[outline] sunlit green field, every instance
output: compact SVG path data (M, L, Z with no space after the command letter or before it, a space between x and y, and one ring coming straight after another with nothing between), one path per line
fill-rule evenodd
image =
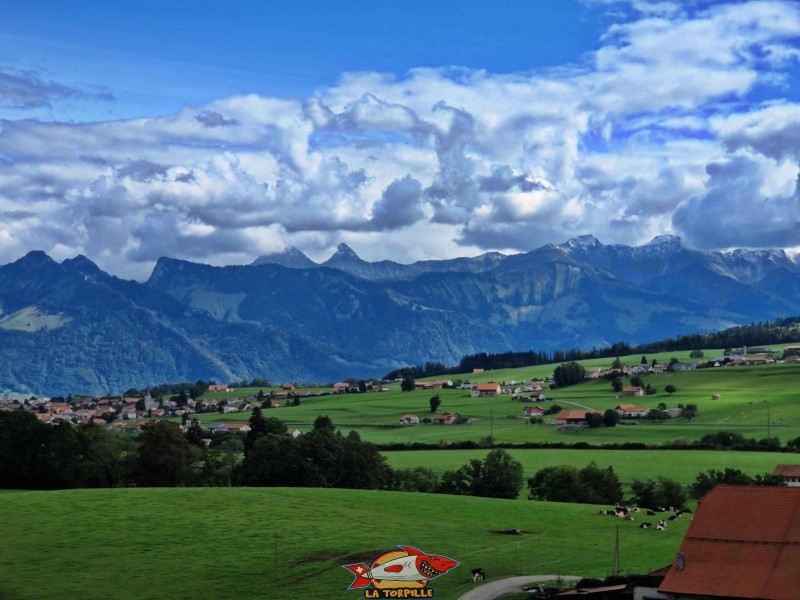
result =
M597 514L595 506L372 491L275 488L177 488L173 489L118 489L4 493L0 524L4 550L0 554L0 598L7 600L137 600L173 598L253 599L276 598L308 599L361 598L363 593L346 589L354 578L341 565L369 561L379 553L403 544L454 558L462 564L433 583L437 599L454 599L473 587L469 571L480 565L491 579L524 574L563 574L605 576L613 567L615 528L619 526L621 565L623 572L646 572L672 562L688 524L688 518L676 520L664 532L638 529L639 515L633 523ZM498 532L516 527L525 533L511 536Z
M800 362L758 366L717 368L645 376L643 381L659 390L652 396L620 398L605 379L544 392L551 401L538 404L545 408L556 402L565 409L587 407L604 410L625 402L653 408L663 401L669 407L691 403L699 405L699 415L690 421L679 417L658 424L639 421L637 425L561 432L551 425L530 425L522 416L523 402L512 400L511 395L471 399L469 391L437 390L403 392L393 383L390 391L302 398L300 406L267 410L265 415L279 417L292 427L307 431L319 414L327 414L342 431L356 430L364 440L380 443L443 443L449 441L479 440L492 436L496 442L587 442L593 444L636 442L656 444L678 440L696 440L706 434L722 430L738 432L748 438L778 437L783 443L800 436ZM398 422L405 413L413 413L421 419L432 416L429 400L436 393L442 398L439 412L456 412L471 419L466 425L436 425L432 423L401 427ZM520 381L532 376L545 377L554 368L550 365L482 374L478 377L464 376L472 381ZM204 422L247 420L250 413L212 414L198 416ZM653 355L662 364L669 361L671 354ZM671 395L663 390L669 383L679 390ZM610 366L611 360L588 362ZM722 397L712 401L714 393Z

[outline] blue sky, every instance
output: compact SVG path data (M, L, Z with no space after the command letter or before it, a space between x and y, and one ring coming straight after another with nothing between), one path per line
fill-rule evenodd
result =
M344 241L366 259L408 262L491 251L518 252L590 232L606 243L643 244L656 235L679 234L687 246L700 249L800 247L800 200L796 185L800 152L800 3L784 0L559 0L510 0L503 2L258 2L82 2L74 6L33 0L8 6L0 27L0 262L8 262L35 248L61 259L81 253L120 276L144 278L161 254L216 264L244 263L292 244L320 261Z
M61 2L19 2L5 12L0 47L4 62L24 68L38 65L64 83L83 89L108 90L116 100L101 106L56 106L40 113L44 117L88 119L123 118L169 114L188 104L201 104L232 95L254 93L280 97L306 97L323 87L334 85L345 71L370 71L401 74L415 67L458 65L502 74L570 63L593 48L608 19L604 11L572 0L506 0L490 7L483 0L452 3L411 0L402 3L360 2L215 2L204 0L190 4L157 2L115 3L89 1L68 7Z

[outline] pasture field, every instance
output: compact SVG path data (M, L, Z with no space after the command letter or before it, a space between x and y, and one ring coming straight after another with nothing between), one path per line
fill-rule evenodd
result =
M341 565L371 561L377 554L401 544L458 559L460 566L432 583L437 599L455 599L473 587L469 574L471 568L484 567L490 580L514 575L552 573L567 575L605 576L612 570L615 532L619 525L621 566L624 573L644 573L672 562L690 520L678 519L661 532L637 528L644 516L630 522L597 514L597 506L358 490L271 488L130 488L118 489L4 493L0 525L4 551L0 555L0 598L7 600L139 600L171 598L212 598L219 600L364 598L362 592L346 589L354 578ZM503 535L503 529L520 528L522 535Z
M522 464L525 479L534 475L537 471L546 467L561 465L572 465L579 469L593 462L602 468L612 466L620 479L626 494L630 493L630 485L634 479L643 480L665 476L685 485L693 483L698 473L712 469L723 470L727 467L739 469L751 476L758 474L771 473L777 464L800 463L800 455L777 453L691 450L634 450L560 449L510 449L506 451ZM474 459L485 459L488 449L475 450L397 451L383 452L392 468L405 469L424 465L440 474L447 470L454 470ZM527 498L528 491L525 485L519 497Z
M691 403L698 405L699 415L690 421L680 418L659 422L640 421L634 425L563 432L550 425L532 425L522 418L522 410L528 403L515 400L509 395L471 399L469 391L445 389L401 392L395 383L388 392L371 392L363 394L341 394L302 398L300 406L265 410L265 416L275 416L301 431L309 430L318 414L327 414L343 433L355 429L363 440L379 443L445 443L449 441L478 441L491 435L496 442L586 442L592 444L635 442L657 444L679 440L695 441L706 434L724 430L737 432L748 438L762 439L772 435L784 442L800 436L800 362L788 362L758 366L715 368L644 376L644 382L659 390L655 395L622 398L612 390L609 382L603 379L545 391L549 401L537 404L543 408L556 404L567 409L593 408L601 411L625 402L653 409L662 401L669 407ZM432 423L401 427L398 420L406 413L416 414L420 419L431 416L429 400L436 393L441 397L440 413L456 412L470 419L466 425L436 425ZM519 381L531 376L530 369L537 370L540 377L552 373L552 365L480 374L482 380ZM248 420L250 413L208 413L197 416L203 422ZM663 390L669 383L679 390L671 395ZM672 352L657 360L667 363ZM714 393L722 397L712 401ZM612 362L605 358L604 367Z

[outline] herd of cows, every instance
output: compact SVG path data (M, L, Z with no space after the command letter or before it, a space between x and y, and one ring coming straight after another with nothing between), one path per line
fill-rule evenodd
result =
M625 506L618 505L610 509L600 509L598 515L608 515L630 521L634 520L632 513L637 513L641 510L637 507L630 508ZM668 509L664 508L657 510L646 510L646 515L651 516L656 516L660 513L671 511L674 513L666 519L673 521L685 514L692 512L689 510L675 510L672 506ZM656 530L660 531L666 528L667 521L661 518L655 526ZM643 522L638 527L645 530L654 526L652 522Z

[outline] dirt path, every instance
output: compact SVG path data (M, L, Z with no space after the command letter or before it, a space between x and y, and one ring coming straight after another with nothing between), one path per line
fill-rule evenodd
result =
M528 584L550 582L558 580L565 581L578 581L582 577L572 576L546 575L538 575L536 576L519 576L504 579L477 586L476 588L460 596L458 600L491 600L503 594L520 591L523 586Z

